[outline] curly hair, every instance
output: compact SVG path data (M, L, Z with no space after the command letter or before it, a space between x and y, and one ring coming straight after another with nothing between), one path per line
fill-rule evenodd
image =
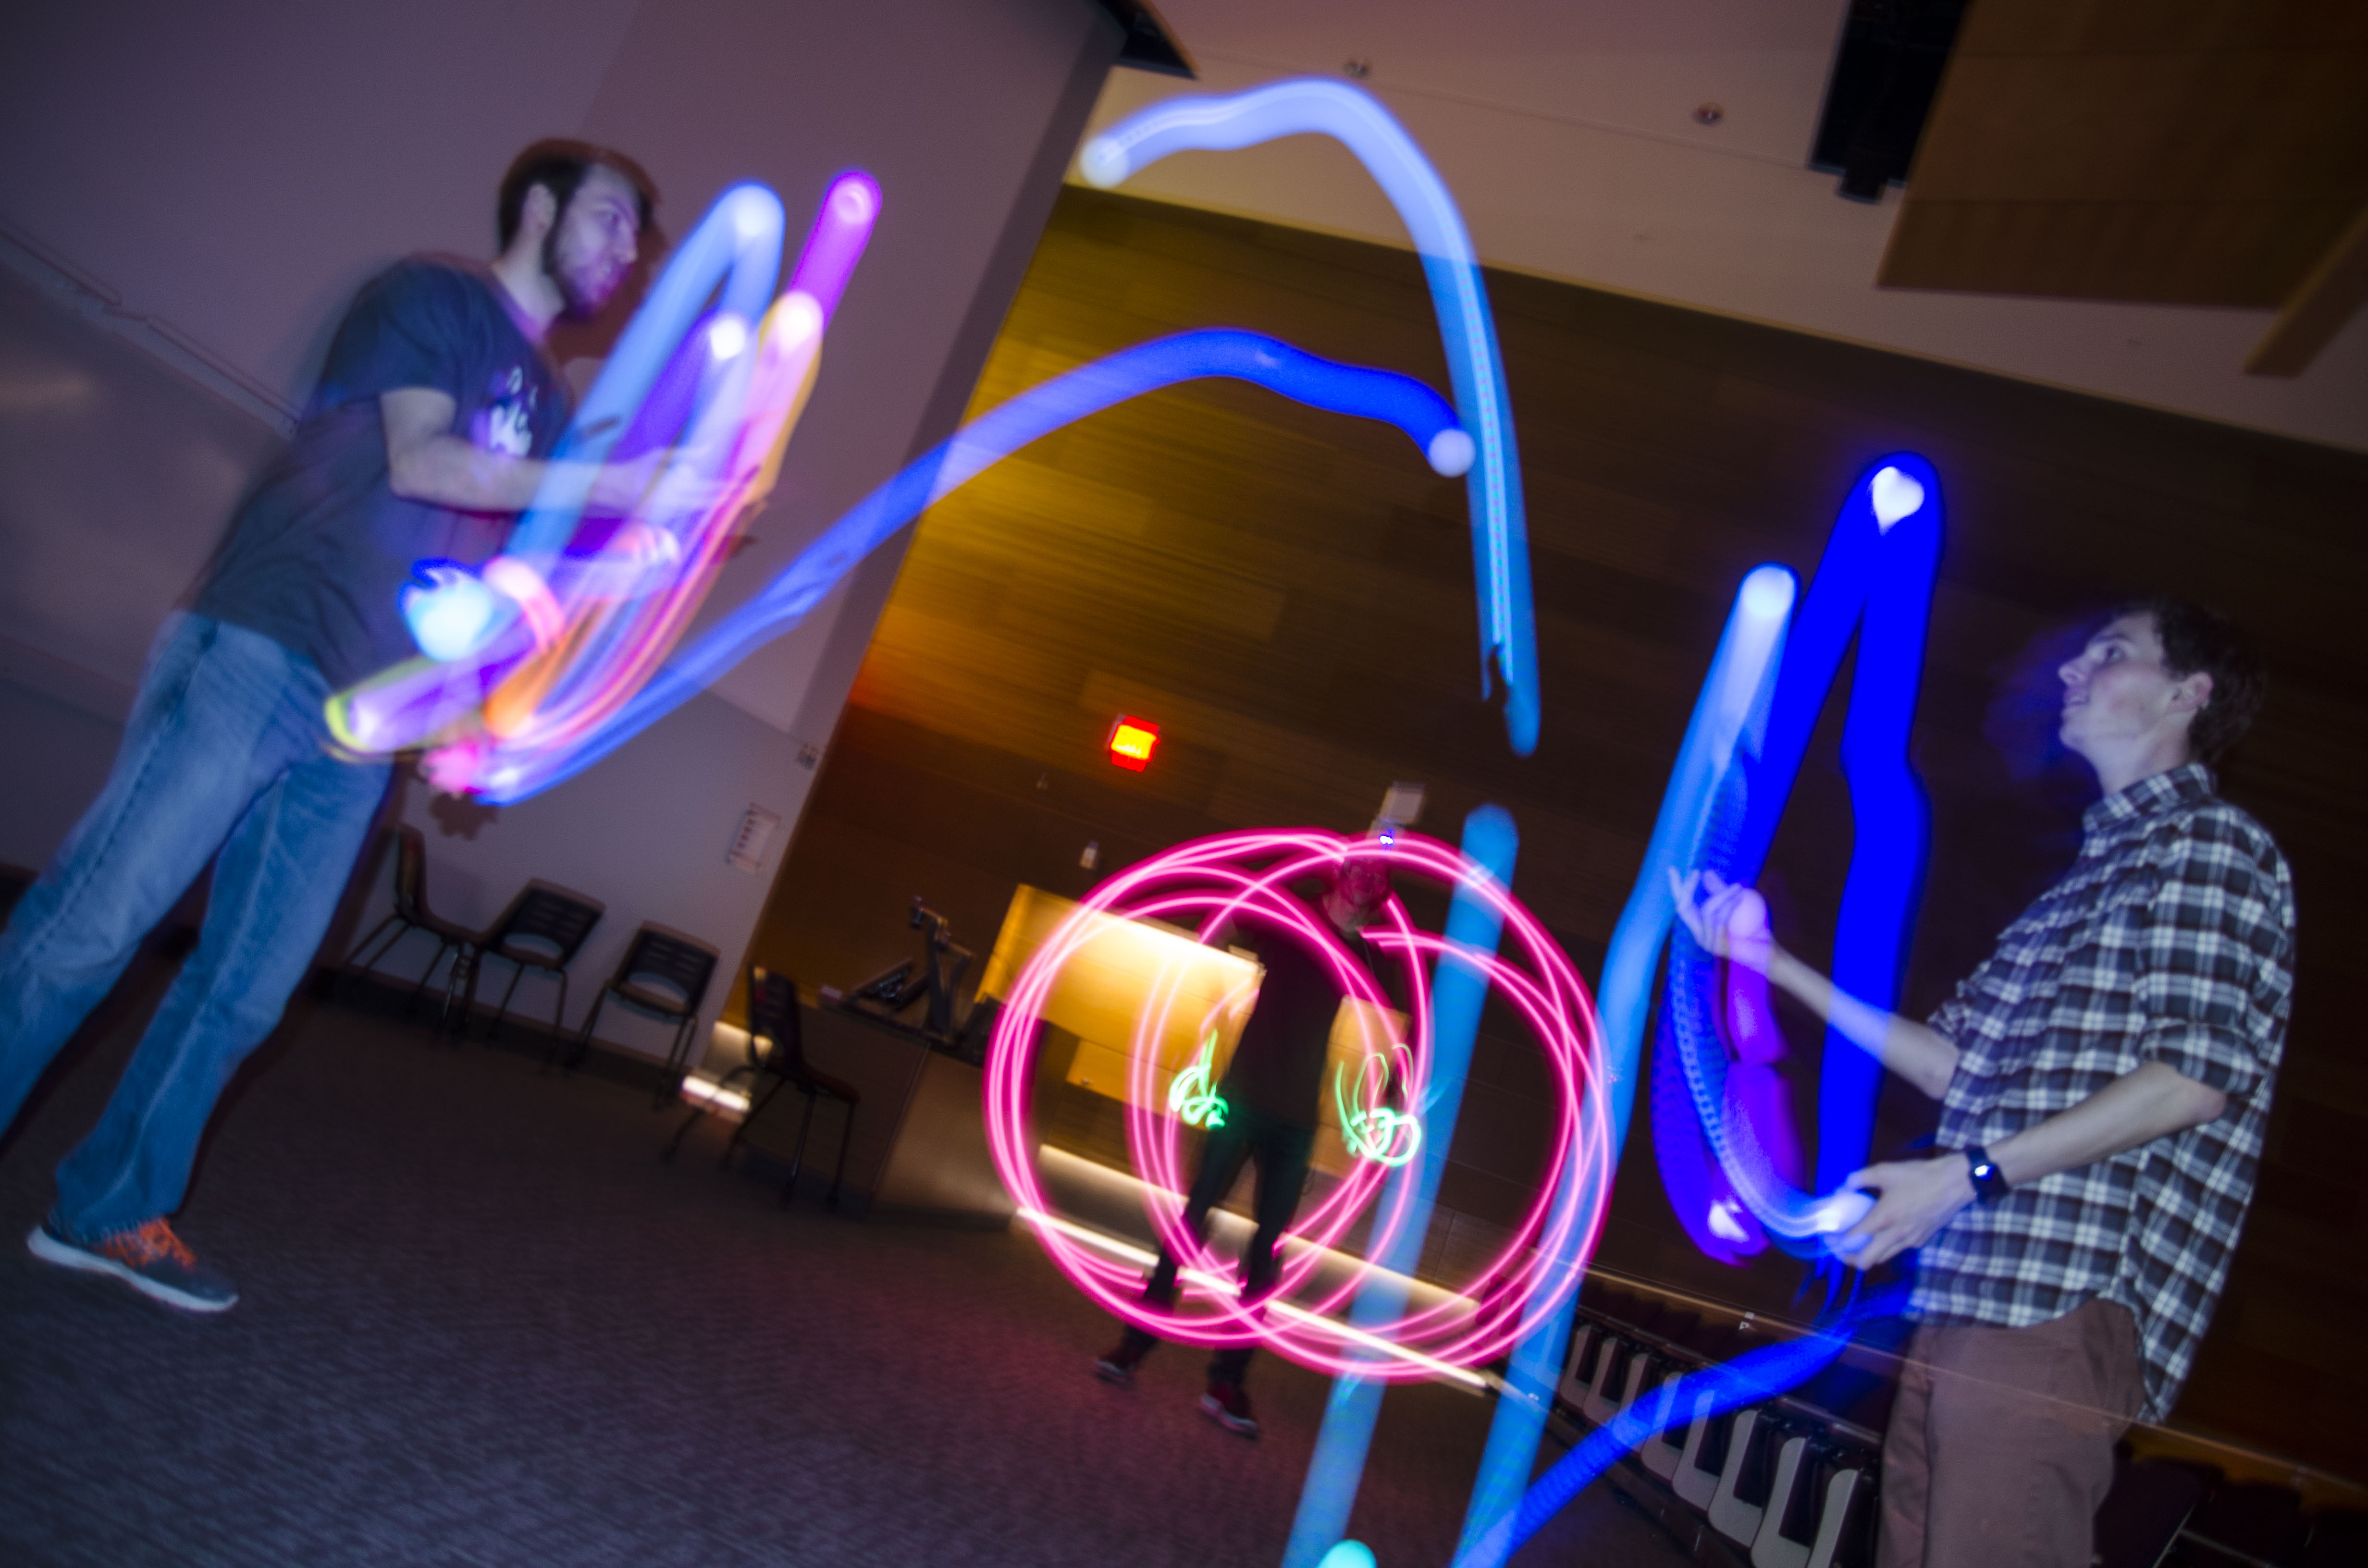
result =
M2112 619L2144 613L2151 618L2163 650L2165 669L2177 680L2202 671L2212 677L2211 696L2192 722L2188 738L2192 756L2207 764L2217 764L2248 731L2262 706L2267 687L2266 668L2252 638L2225 616L2204 606L2169 595L2133 599L2114 608Z

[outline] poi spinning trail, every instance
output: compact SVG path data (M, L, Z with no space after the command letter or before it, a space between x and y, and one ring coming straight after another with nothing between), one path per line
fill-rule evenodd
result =
M1162 1338L1205 1346L1255 1341L1308 1367L1392 1381L1431 1376L1422 1360L1472 1367L1500 1354L1575 1288L1577 1266L1600 1222L1608 1181L1564 1182L1565 1167L1599 1165L1611 1136L1597 1092L1592 1011L1578 977L1552 938L1506 890L1442 842L1403 832L1394 844L1315 830L1250 830L1183 844L1102 883L1040 947L1014 980L996 1025L986 1062L986 1126L998 1171L1024 1214L1050 1217L1052 1209L1035 1168L1028 1105L1045 1001L1061 972L1113 917L1191 925L1211 935L1245 917L1318 953L1369 1036L1388 1015L1389 999L1326 920L1290 892L1289 882L1329 872L1349 860L1380 858L1395 874L1436 880L1484 903L1505 925L1519 962L1459 946L1413 927L1395 899L1365 938L1398 965L1410 1002L1406 1040L1364 1040L1365 1055L1400 1062L1388 1143L1365 1139L1348 1177L1291 1227L1274 1294L1297 1310L1281 1313L1238 1299L1229 1265L1181 1223L1185 1172L1176 1118L1156 1112L1157 1041L1169 1033L1184 975L1173 966L1156 979L1131 1040L1128 1142L1159 1241L1179 1263L1184 1292L1172 1309L1144 1303L1141 1269L1079 1241L1062 1226L1039 1224L1038 1237L1055 1264L1108 1311ZM1480 966L1536 1034L1555 1081L1554 1153L1528 1217L1452 1297L1344 1332L1337 1321L1408 1232L1412 1186L1375 1203L1391 1171L1414 1154L1430 1104L1429 964L1452 954L1454 962ZM1326 1250L1369 1209L1374 1210L1367 1256L1343 1278L1318 1280ZM1421 1358L1373 1359L1356 1346L1377 1338Z
M1252 333L1193 332L1128 349L1036 387L968 425L825 528L776 580L661 666L712 585L748 504L768 491L814 376L823 336L879 210L879 189L860 173L834 183L785 293L768 306L783 226L779 200L758 186L727 190L667 267L554 454L560 460L503 554L477 572L428 561L404 608L425 655L332 698L328 718L341 744L364 754L429 744L428 769L440 788L515 801L569 777L679 704L754 647L796 625L852 566L933 502L1042 434L1128 398L1196 376L1237 376L1315 406L1396 424L1440 474L1469 474L1486 692L1501 678L1513 751L1533 751L1541 711L1519 465L1498 351L1476 256L1443 184L1385 108L1341 83L1301 80L1221 99L1171 99L1096 138L1081 160L1086 177L1106 187L1176 150L1241 147L1295 132L1333 134L1357 154L1392 199L1420 252L1448 354L1457 407L1406 377L1329 362ZM1367 1040L1356 1083L1334 1085L1353 1175L1292 1233L1313 1243L1335 1241L1393 1171L1426 1170L1442 1157L1482 994L1496 986L1536 1030L1558 1073L1556 1160L1521 1236L1479 1275L1477 1309L1430 1308L1362 1333L1373 1304L1402 1299L1376 1270L1428 1221L1424 1182L1388 1182L1364 1264L1306 1307L1245 1308L1181 1221L1175 1124L1131 1095L1130 1148L1156 1192L1155 1226L1185 1266L1190 1311L1146 1314L1139 1278L1039 1227L1054 1259L1105 1306L1167 1338L1236 1344L1246 1335L1341 1376L1317 1460L1338 1448L1332 1498L1311 1478L1290 1561L1354 1548L1338 1540L1382 1379L1425 1375L1419 1363L1378 1361L1361 1346L1390 1342L1435 1364L1465 1365L1516 1348L1466 1528L1465 1546L1504 1550L1541 1424L1540 1369L1568 1330L1568 1300L1600 1219L1633 1090L1645 989L1671 917L1668 869L1708 865L1745 881L1757 869L1851 626L1866 625L1844 752L1861 830L1843 912L1836 981L1881 1006L1891 1001L1923 859L1922 801L1904 756L1937 545L1938 488L1922 460L1899 457L1861 484L1878 538L1919 518L1887 552L1837 533L1800 621L1798 662L1782 656L1791 574L1767 567L1748 580L1686 740L1645 866L1606 962L1606 1038L1560 950L1474 862L1435 842L1401 835L1395 866L1457 881L1459 906L1485 912L1489 941L1451 943L1410 928L1398 908L1375 941L1408 969L1415 1005L1411 1041ZM1656 1137L1691 1233L1748 1249L1758 1226L1793 1239L1837 1229L1841 1209L1797 1190L1765 1078L1780 1045L1748 973L1730 973L1725 1032L1700 951L1673 954L1662 1053L1692 1113L1663 1132L1664 1086L1656 1076ZM1325 835L1233 835L1184 847L1108 884L1110 909L1154 918L1255 905L1344 964L1337 938L1279 882L1374 846ZM1874 1070L1828 1040L1819 1183L1862 1157ZM671 460L632 515L611 525L582 519L594 465L672 445ZM989 1122L998 1165L1026 1210L1042 1213L1024 1150L1024 1081L989 1072ZM1460 984L1454 1019L1432 1033L1423 960ZM1024 1059L1024 1006L998 1022L996 1059ZM1204 1060L1187 1097L1203 1120L1223 1115ZM1282 1292L1310 1284L1315 1254L1304 1247L1283 1268ZM1372 977L1353 963L1335 971L1346 994L1373 1004ZM1166 1015L1156 1005L1138 1024L1137 1075ZM1520 1509L1520 1534L1561 1504L1534 1490ZM1494 955L1497 924L1511 926L1531 967ZM1223 863L1234 849L1267 858L1251 869ZM1353 1298L1356 1328L1325 1316ZM1021 977L1064 956L1056 939Z
M1183 334L1138 346L1048 381L982 416L882 485L832 524L768 585L653 673L643 659L630 672L643 681L637 691L617 680L602 689L612 698L594 723L537 732L531 740L552 739L528 756L518 744L495 753L472 738L447 745L468 759L451 784L499 803L525 798L586 767L695 694L755 647L798 624L854 565L927 507L1012 452L1069 423L1148 392L1190 379L1223 376L1245 380L1318 408L1392 423L1412 438L1436 472L1460 475L1472 461L1474 446L1444 400L1417 381L1392 372L1338 364L1258 334L1215 330ZM415 743L428 726L464 720L484 687L524 657L531 632L514 621L452 665L416 660L332 700L332 719L342 739L358 751ZM597 604L615 565L611 555L597 555L583 577L562 580ZM423 713L407 728L391 722L394 714ZM685 601L676 625L697 605Z
M1079 419L1152 391L1197 378L1227 377L1247 381L1311 406L1394 424L1413 440L1435 472L1453 477L1471 463L1474 447L1445 400L1418 381L1393 372L1338 364L1252 332L1211 330L1181 334L1131 347L1040 384L979 417L888 481L834 522L767 586L684 649L548 784L588 765L697 693L751 650L800 622L862 558L938 500L1027 444Z
M1788 631L1790 574L1762 566L1748 578L1702 701L1713 709L1713 744L1681 750L1658 830L1607 964L1605 1014L1624 1028L1640 1013L1634 950L1656 945L1673 920L1671 873L1707 869L1738 884L1756 881L1852 631L1860 639L1841 750L1854 815L1853 847L1836 938L1835 983L1885 1011L1896 1004L1929 844L1928 809L1907 756L1943 517L1939 480L1924 459L1900 452L1872 464L1847 496L1811 586ZM1824 1046L1816 1197L1801 1188L1788 1107L1772 1065L1784 1052L1760 968L1734 961L1721 988L1716 961L1682 931L1671 942L1654 1073L1653 1122L1656 1154L1675 1210L1702 1251L1732 1264L1772 1240L1804 1256L1863 1215L1873 1200L1839 1184L1867 1158L1879 1066L1830 1028ZM1754 896L1744 911L1759 926L1729 937L1765 942L1765 910Z
M1518 452L1495 328L1475 250L1445 184L1401 124L1371 95L1338 82L1297 78L1224 97L1174 97L1145 109L1090 140L1080 157L1079 171L1090 184L1108 189L1168 155L1186 150L1236 150L1296 133L1330 135L1356 155L1389 199L1420 255L1444 342L1457 410L1479 447L1468 478L1476 576L1481 592L1482 691L1503 680L1508 740L1517 756L1533 754L1541 720L1533 609Z
M722 566L746 508L771 489L783 449L814 381L823 337L879 211L879 190L860 171L834 180L785 292L773 300L784 222L779 199L759 185L737 185L721 196L664 271L558 444L540 492L502 552L473 574L451 562L420 562L421 584L404 592L403 611L424 654L332 698L326 716L339 743L359 753L386 753L427 744L429 777L446 790L516 800L548 783L647 679L682 632ZM583 517L598 466L669 446L669 460L629 516L617 523Z

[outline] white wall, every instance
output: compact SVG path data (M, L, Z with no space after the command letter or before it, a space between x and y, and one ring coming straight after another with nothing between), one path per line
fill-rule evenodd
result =
M437 795L414 776L399 778L393 810L427 836L429 905L438 915L480 929L492 924L529 878L556 882L604 904L607 911L571 970L568 1022L579 1025L641 922L655 922L717 945L723 953L701 1013L709 1025L726 997L744 946L760 914L787 837L778 832L756 873L734 869L725 858L745 810L757 803L793 822L814 776L795 764L796 740L711 695L700 695L587 772L523 803L493 808ZM598 1021L601 1040L651 1054L665 1054L672 1037L667 1027L612 1006ZM524 1017L546 1022L552 1015L555 983L531 971L519 984L514 1007ZM433 955L433 943L414 936L384 960L388 973L416 976ZM512 966L495 960L485 964L479 997L490 1006L511 983ZM386 905L393 857L372 869L377 885L361 936Z
M495 7L431 0L375 8L241 0L194 8L153 2L54 7L9 20L0 61L0 859L40 865L98 780L154 627L191 585L274 432L252 411L298 405L339 310L359 280L410 250L489 251L495 183L515 151L539 135L579 135L623 148L649 168L665 193L662 222L680 235L726 184L757 177L780 190L800 232L833 175L860 165L882 184L882 218L841 310L774 502L712 601L721 610L766 580L840 511L952 428L1018 283L1119 36L1090 0L938 0L890 7L700 0L527 0ZM440 803L414 780L391 808L427 832L432 898L453 919L489 920L529 876L601 898L609 913L575 967L571 1024L643 919L701 936L725 955L707 1017L721 1006L812 778L797 752L826 742L903 552L901 538L868 562L811 620L589 772L531 801L495 811ZM723 857L742 812L753 802L786 819L759 875L731 869ZM661 1051L664 1031L602 1020L604 1038Z

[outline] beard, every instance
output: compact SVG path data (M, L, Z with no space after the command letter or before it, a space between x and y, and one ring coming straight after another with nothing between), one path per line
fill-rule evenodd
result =
M561 256L558 244L562 228L555 224L542 243L541 262L544 273L564 299L563 316L572 321L586 321L596 315L615 293L622 279L622 271L596 267L571 267Z

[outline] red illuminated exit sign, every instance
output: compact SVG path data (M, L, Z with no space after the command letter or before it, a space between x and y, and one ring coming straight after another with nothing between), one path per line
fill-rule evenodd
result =
M1110 760L1118 767L1138 772L1146 768L1157 746L1159 732L1156 722L1131 716L1123 716L1117 720L1110 732L1107 744Z

